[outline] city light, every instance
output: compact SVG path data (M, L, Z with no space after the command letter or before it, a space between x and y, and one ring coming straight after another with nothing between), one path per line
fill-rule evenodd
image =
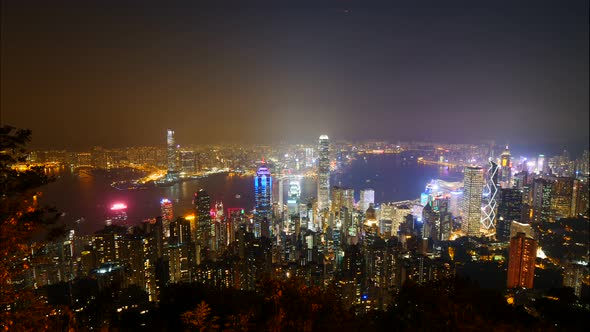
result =
M116 203L112 205L110 209L114 211L127 209L127 205L123 203Z

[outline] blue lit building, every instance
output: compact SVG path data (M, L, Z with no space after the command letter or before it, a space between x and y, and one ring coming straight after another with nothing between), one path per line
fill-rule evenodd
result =
M255 192L255 201L256 205L255 207L254 234L256 238L260 238L261 236L270 237L270 232L272 217L272 179L270 171L266 165L262 165L258 169L254 184Z

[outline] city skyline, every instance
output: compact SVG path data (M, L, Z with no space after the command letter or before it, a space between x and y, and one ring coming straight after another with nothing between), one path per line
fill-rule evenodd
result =
M500 144L567 146L575 149L588 143L588 2L575 0L564 5L550 2L476 4L458 1L445 7L399 6L381 3L366 7L354 2L316 7L282 8L257 5L230 8L182 7L159 8L148 4L141 7L95 3L83 8L67 0L59 6L38 3L34 9L18 2L2 2L2 47L1 96L2 124L31 128L35 134L32 145L44 148L53 146L76 149L95 145L116 146L159 144L156 134L169 127L178 130L178 141L201 143L249 141L255 144L270 140L302 141L321 133L350 140L376 139L468 141L494 139ZM208 123L198 131L192 130L192 123Z
M555 1L427 1L414 2L341 0L313 1L168 2L134 1L0 1L0 267L0 330L318 331L531 330L580 330L590 319L590 64L589 0Z

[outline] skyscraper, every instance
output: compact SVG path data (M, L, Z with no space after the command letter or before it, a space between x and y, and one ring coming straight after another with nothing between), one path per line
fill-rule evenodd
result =
M551 182L545 179L540 178L533 181L533 223L540 223L549 222L551 218L551 206L552 186Z
M170 238L168 248L169 272L170 283L187 282L192 282L193 270L195 264L194 259L194 249L193 240L191 236L190 222L183 218L178 218L170 223Z
M255 194L255 215L254 234L256 238L260 238L261 236L270 237L270 230L272 219L272 179L270 171L266 165L262 165L258 169L254 184Z
M206 191L201 188L194 196L195 217L196 221L195 224L196 228L193 232L195 240L201 250L207 247L210 247L211 233L212 227L211 212L211 201L210 197Z
M484 206L482 212L482 217L481 222L484 228L487 230L495 226L496 221L496 217L498 185L498 165L494 162L490 160L489 162L490 166L487 173L487 179L485 187L483 191L483 198Z
M319 155L318 164L318 188L317 192L318 202L318 210L320 211L324 209L329 208L330 186L329 182L330 174L329 147L329 139L327 135L321 135L319 139L319 144L318 151Z
M169 199L163 198L160 203L161 207L162 224L163 224L164 234L165 238L170 236L170 224L173 220L173 207L172 203Z
M360 191L360 201L359 205L360 205L361 212L366 212L370 205L375 203L374 196L375 193L373 189L365 189Z
M482 209L482 193L484 185L484 179L482 167L469 166L464 169L464 192L462 206L462 230L465 235L470 236L477 236L480 232Z
M545 156L542 154L540 154L537 159L537 163L536 165L535 172L538 174L544 174L545 164Z
M574 179L569 177L556 177L552 182L551 206L552 214L555 219L571 217L572 215L572 204L574 192Z
M510 239L510 243L507 285L508 288L532 288L533 286L535 264L537 247L537 241L524 233L520 232Z
M450 192L449 207L449 212L452 213L453 217L457 217L461 216L462 203L463 197L463 191L459 190L455 190L455 191Z
M501 155L500 182L503 188L508 188L510 187L511 179L511 163L510 159L511 157L510 152L508 146L506 146L506 147L502 154Z
M313 165L313 148L309 147L305 148L305 167L308 168L312 167Z
M167 133L167 164L168 168L166 178L169 181L173 181L178 179L178 175L177 148L175 144L174 131L168 128Z
M510 226L513 221L520 221L522 212L522 191L515 188L501 188L499 192L499 201L497 217L496 238L501 241L508 241L510 237Z
M299 180L295 179L291 179L289 183L289 190L287 203L288 209L289 217L298 213L298 207L300 198L301 188Z

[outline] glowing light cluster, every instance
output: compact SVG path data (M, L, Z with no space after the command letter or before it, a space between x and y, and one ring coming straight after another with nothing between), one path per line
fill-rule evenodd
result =
M111 210L122 210L127 209L127 205L123 203L116 203L111 206Z

